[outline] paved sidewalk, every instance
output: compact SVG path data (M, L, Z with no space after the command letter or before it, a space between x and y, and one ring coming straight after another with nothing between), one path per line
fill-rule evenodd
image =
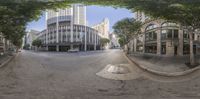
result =
M128 57L133 61L139 65L151 70L156 71L168 73L182 72L191 69L184 64L189 61L189 56L185 56L179 57L178 56L174 57L168 57L156 56L152 55L140 54L135 53L133 54L129 54ZM200 63L200 57L198 57L200 56L196 57L197 61L199 61Z
M16 54L17 53L12 52L8 52L3 55L0 55L0 67L2 67L10 61Z

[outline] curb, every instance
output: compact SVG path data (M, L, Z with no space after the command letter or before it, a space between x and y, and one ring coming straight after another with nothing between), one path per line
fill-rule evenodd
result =
M16 54L12 56L0 65L0 69L1 68L5 66L11 61L19 54L17 52Z
M172 72L174 73L163 72L151 69L142 65L140 65L135 61L128 56L127 54L123 53L126 58L132 63L136 65L138 67L144 70L157 75L170 77L183 76L191 73L200 69L200 66L198 66L194 68L181 72Z

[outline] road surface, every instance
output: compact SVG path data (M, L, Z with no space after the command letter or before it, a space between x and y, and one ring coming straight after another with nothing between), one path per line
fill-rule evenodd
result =
M128 60L123 55L122 51L118 50L110 50L106 51L99 51L87 52L73 53L51 52L39 52L23 51L12 61L6 66L0 69L0 99L200 99L200 77L195 75L200 75L198 71L195 73L187 76L175 78L163 77L156 75L148 73L139 69L133 65L133 66L138 73L139 77L135 79L126 81L119 81L102 78L96 75L96 73L102 70L106 65L111 64L129 64ZM123 88L120 87L124 84Z

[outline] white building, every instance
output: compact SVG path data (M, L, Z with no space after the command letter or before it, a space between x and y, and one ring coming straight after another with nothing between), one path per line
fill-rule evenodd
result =
M91 27L97 30L99 32L101 37L104 38L110 39L109 38L109 28L110 24L109 23L109 19L107 18L105 18L102 22Z
M110 35L110 42L109 47L112 48L119 48L120 46L120 44L118 42L119 39L116 34L112 33Z
M58 9L57 11L49 10L46 13L46 19L47 25L46 23L47 28L41 32L40 33L38 38L42 40L43 46L46 50L53 51L68 51L69 49L73 49L86 50L84 51L91 50L95 50L100 49L100 37L98 31L87 26L86 25L86 7L82 5L78 4L76 4L71 7L72 8Z
M24 45L30 45L30 50L32 47L32 43L37 37L39 33L40 32L35 30L31 30L27 32L24 39L25 40L24 43L25 41Z

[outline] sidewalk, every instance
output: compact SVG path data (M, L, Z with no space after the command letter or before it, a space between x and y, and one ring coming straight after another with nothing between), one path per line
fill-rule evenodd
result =
M11 61L9 60L13 60L11 59L17 54L15 53L5 53L4 55L0 55L0 67L2 67Z
M157 71L157 72L165 74L169 73L170 74L183 72L188 70L192 70L190 68L185 65L185 63L189 61L189 56L185 56L177 57L179 56L173 57L166 57L150 55L142 54L133 53L135 54L131 54L127 55L133 62L137 64L141 67L145 69L153 71ZM199 56L195 59L200 62L200 58Z

